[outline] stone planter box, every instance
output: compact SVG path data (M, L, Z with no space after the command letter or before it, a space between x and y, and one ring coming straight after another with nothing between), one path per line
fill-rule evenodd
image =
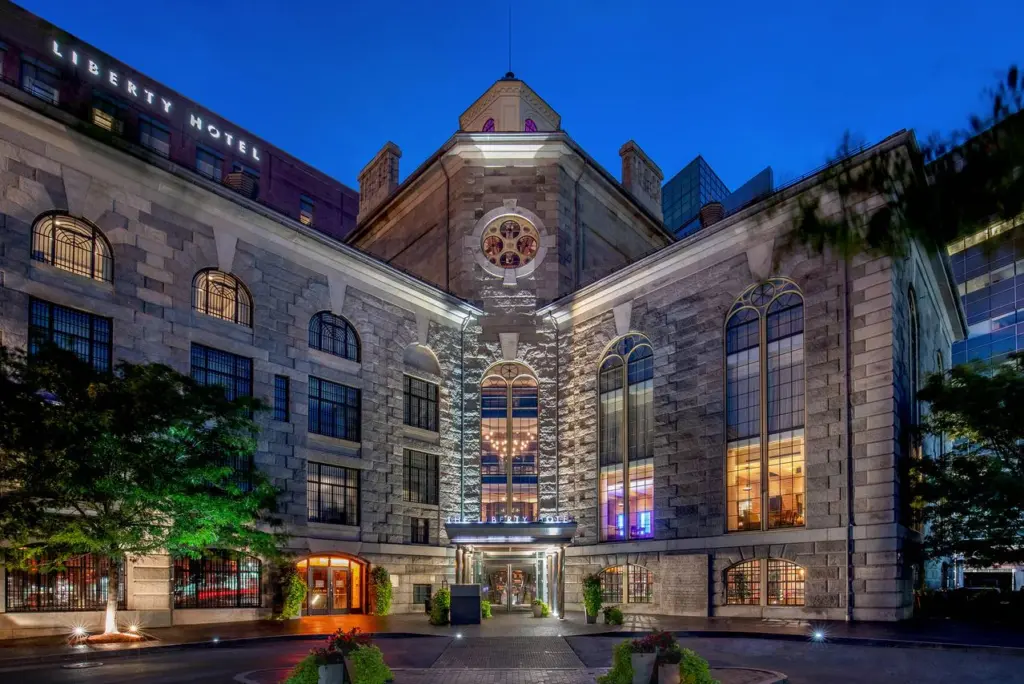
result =
M346 670L346 665L343 663L334 664L320 665L318 668L318 684L347 684L349 681Z
M657 655L654 653L633 653L631 656L631 662L633 670L633 684L650 684L654 671Z
M592 615L590 614L586 614L586 623L589 624L596 624L597 620L597 615L596 613Z
M534 617L539 618L543 617L542 612L542 606L538 605L533 605L532 608Z
M670 664L666 663L658 666L658 684L681 684L680 663Z

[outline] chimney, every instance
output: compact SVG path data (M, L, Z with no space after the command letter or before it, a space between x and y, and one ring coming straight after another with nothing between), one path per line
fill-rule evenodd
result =
M663 221L663 216L661 200L661 184L664 177L662 171L643 151L634 141L630 140L621 147L619 151L622 162L622 184L625 188L636 200L653 214L659 221Z
M701 228L705 228L719 221L724 218L725 212L724 205L720 202L712 200L708 202L701 207L699 211L699 217Z
M400 150L398 146L389 140L374 157L361 171L358 176L359 188L359 208L357 222L360 221L375 209L398 187Z

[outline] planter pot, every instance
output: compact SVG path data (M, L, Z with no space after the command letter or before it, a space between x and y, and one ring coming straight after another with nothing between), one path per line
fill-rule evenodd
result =
M680 663L670 664L665 663L658 666L658 684L681 684Z
M656 653L634 653L630 655L633 672L633 684L650 684L654 672L656 657Z
M533 605L532 607L533 613L534 618L542 618L542 607L539 605Z
M346 666L342 663L334 664L320 665L318 669L318 684L346 684L349 680L346 673Z
M586 623L589 624L596 624L597 620L597 615L596 613L592 615L588 613L587 615L586 613Z

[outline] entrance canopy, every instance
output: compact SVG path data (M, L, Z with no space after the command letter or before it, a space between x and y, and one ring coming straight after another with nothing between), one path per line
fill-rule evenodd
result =
M512 547L535 551L559 548L571 543L577 529L577 522L563 518L550 518L525 522L504 521L500 522L446 522L445 528L450 541L457 546L488 547Z

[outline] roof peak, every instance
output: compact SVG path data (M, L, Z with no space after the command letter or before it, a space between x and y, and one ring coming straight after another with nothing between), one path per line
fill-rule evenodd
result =
M459 118L459 130L465 132L507 133L512 132L551 132L560 130L560 116L534 91L522 80L509 70L504 77L494 82Z

